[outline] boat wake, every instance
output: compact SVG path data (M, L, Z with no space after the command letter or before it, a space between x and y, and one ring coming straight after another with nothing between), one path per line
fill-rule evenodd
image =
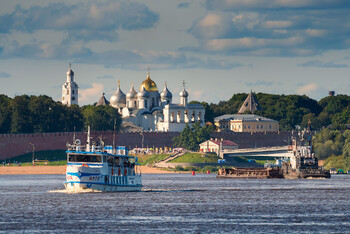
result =
M80 189L74 190L68 189L70 190L64 189L60 190L56 190L48 191L50 193L64 193L68 194L83 193L98 193L102 192L102 191L91 189Z
M142 189L142 192L193 192L208 191L208 189Z

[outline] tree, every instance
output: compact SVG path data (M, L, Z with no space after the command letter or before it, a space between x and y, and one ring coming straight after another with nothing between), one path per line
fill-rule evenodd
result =
M204 141L209 139L211 133L214 129L215 128L211 125L205 125L203 128L198 122L194 124L193 124L191 128L188 123L178 137L173 138L174 144L175 146L180 147L187 148L185 149L196 151L199 149L199 144Z
M29 107L30 98L26 95L21 95L23 96L17 96L13 99L10 102L10 106L12 114L11 117L11 132L14 133L32 133L33 131L32 119L31 118Z
M9 133L11 129L11 119L10 102L11 100L8 96L4 95L0 95L0 133Z
M97 106L87 105L89 106L85 106L81 109L83 109L82 113L84 118L84 126L86 130L88 125L90 125L92 130L96 131L100 131L113 130L114 128L114 120L116 120L116 130L119 130L121 123L122 120L120 115L116 109L110 106Z

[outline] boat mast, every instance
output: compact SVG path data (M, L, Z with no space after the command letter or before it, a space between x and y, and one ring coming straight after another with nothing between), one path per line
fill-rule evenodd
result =
M86 150L87 152L90 151L90 124L88 127L87 139Z
M113 139L113 147L112 145L113 149L113 154L115 154L115 139L116 125L116 119L114 119L114 124Z

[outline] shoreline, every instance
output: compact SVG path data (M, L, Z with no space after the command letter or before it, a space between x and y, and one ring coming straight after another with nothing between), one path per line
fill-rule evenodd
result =
M58 175L61 174L65 174L66 165L62 166L10 166L0 167L0 175L37 175L54 174ZM151 167L141 166L141 170L142 174L171 174L175 172L170 171L162 170L159 168L155 168Z

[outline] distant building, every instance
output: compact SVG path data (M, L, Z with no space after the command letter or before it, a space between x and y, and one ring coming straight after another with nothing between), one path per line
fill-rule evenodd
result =
M239 114L243 114L247 112L253 113L257 111L262 110L258 102L251 91L248 96L245 100L238 112Z
M231 151L236 149L240 146L234 142L227 140L210 139L202 143L200 143L200 151L203 152L214 152L218 154L220 150L229 151ZM221 149L219 148L222 147Z
M79 88L77 84L74 80L74 73L71 68L71 63L69 66L69 70L66 72L67 78L66 82L63 84L62 89L62 104L70 106L74 104L78 105L78 88Z
M231 115L223 115L215 118L214 121L218 131L222 131L227 130L238 132L275 132L279 131L279 123L278 121L252 114L233 114Z
M329 96L335 96L335 91L329 91Z
M203 127L204 123L205 108L199 104L188 104L188 97L189 95L185 88L185 83L183 83L183 89L180 93L180 103L176 104L172 103L173 96L166 84L162 92L160 93L155 82L150 77L150 73L148 72L146 80L143 81L138 92L134 89L133 82L129 92L125 96L120 87L120 81L117 89L110 98L110 105L118 110L122 117L125 128L129 131L141 131L139 130L149 131L178 132L183 130L187 124L191 125L197 122L199 122Z

